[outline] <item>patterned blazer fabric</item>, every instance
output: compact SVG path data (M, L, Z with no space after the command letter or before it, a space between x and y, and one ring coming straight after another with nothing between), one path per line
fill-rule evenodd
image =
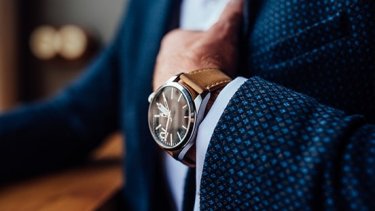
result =
M308 95L315 98L320 102L349 112L365 114L371 122L375 122L375 110L373 104L375 100L375 71L375 41L374 37L375 31L375 6L373 1L364 0L358 1L352 0L330 1L324 0L310 1L270 0L263 3L259 10L253 29L250 35L248 63L251 73L294 90Z
M343 112L320 104L314 99L256 77L248 80L234 96L227 107L216 128L206 156L201 186L201 207L204 211L209 208L242 209L286 209L290 210L331 209L356 209L365 210L375 205L372 199L374 195L375 147L375 127L371 125L365 125L363 117L358 115L348 116Z
M330 1L326 0L310 1L271 0L258 2L258 11L253 29L249 35L249 44L248 65L253 75L235 94L220 119L209 146L204 166L200 193L201 209L277 210L281 209L292 210L375 210L375 203L372 199L375 195L375 107L375 3L371 1Z

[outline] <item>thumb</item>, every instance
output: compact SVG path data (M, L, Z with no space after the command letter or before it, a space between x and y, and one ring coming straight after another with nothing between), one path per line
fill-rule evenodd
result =
M224 9L221 15L218 20L208 31L214 34L218 34L216 33L223 34L221 33L229 34L236 33L238 30L240 26L242 18L243 8L243 0L230 0Z

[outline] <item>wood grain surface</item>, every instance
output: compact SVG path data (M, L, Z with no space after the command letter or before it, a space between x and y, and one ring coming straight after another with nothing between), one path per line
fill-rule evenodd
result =
M91 161L83 166L65 170L7 185L0 188L0 211L83 211L97 210L113 197L123 186L123 181L121 160L123 155L122 151L123 147L121 135L116 134L106 141L104 145L96 152L92 156Z

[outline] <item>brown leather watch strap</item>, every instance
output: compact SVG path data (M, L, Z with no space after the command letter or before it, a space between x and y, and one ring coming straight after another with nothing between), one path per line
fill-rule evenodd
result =
M212 106L212 104L223 87L231 81L231 78L221 71L221 70L213 68L207 68L205 69L201 69L179 75L180 82L187 85L186 89L187 87L194 100L196 96L201 94L205 92L211 92L210 98L207 103L205 109L204 113L206 113L208 109ZM170 153L177 153L173 156L185 164L191 167L195 167L196 155L195 145L194 147L195 141L191 148L187 149L189 150L184 152L187 154L182 155L182 159L177 158L181 155L182 151L183 150L179 150L175 152Z
M220 88L224 86L228 83L230 82L231 78L222 72L221 70L213 68L206 68L208 69L203 69L195 70L191 72L182 74L180 76L181 81L189 86L195 91L199 94L203 93L205 91L209 91L211 92Z

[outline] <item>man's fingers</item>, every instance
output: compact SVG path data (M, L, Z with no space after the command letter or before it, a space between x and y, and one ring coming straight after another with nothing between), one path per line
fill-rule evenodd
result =
M224 22L232 19L233 18L241 17L242 16L243 6L243 0L230 0L223 11L218 21L219 25L222 22Z
M216 34L221 32L228 33L237 32L238 29L240 25L242 17L243 5L243 0L230 0L228 4L226 6L219 19L209 30L211 32Z

